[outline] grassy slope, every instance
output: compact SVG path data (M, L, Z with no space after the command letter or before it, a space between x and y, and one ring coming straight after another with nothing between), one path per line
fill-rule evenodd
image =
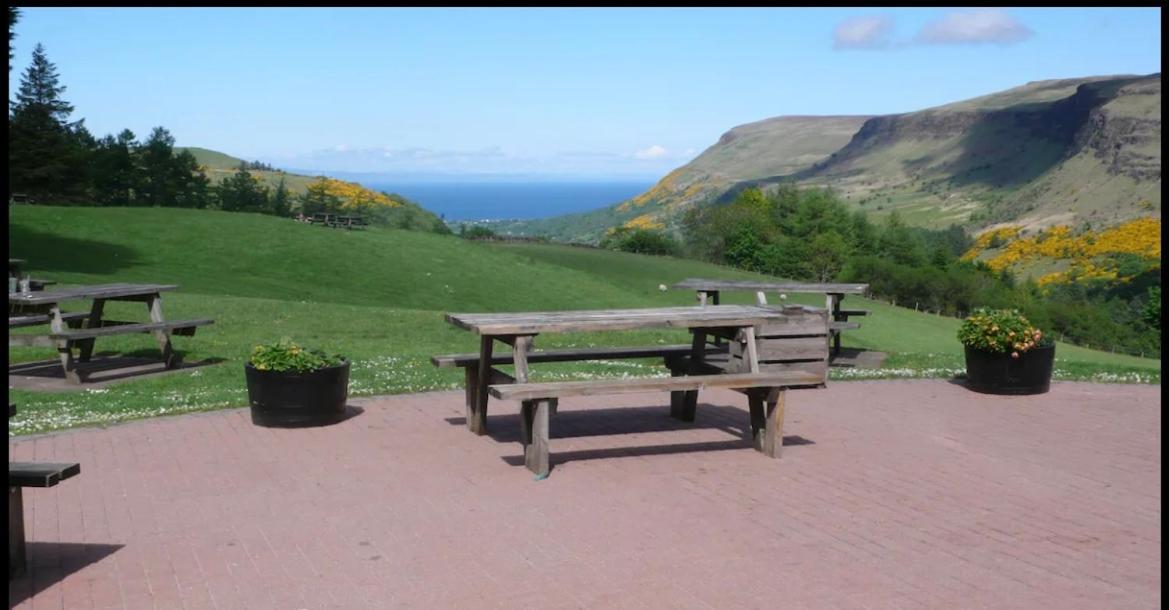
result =
M218 184L235 173L243 160L231 156L221 152L195 147L176 147L176 150L188 150L194 155L198 163L206 168L206 174L213 185ZM286 188L293 194L303 194L316 177L275 171L249 170L249 173L259 177L269 187L275 189L280 180L284 179Z
M348 355L353 360L352 395L363 395L458 387L462 380L458 371L434 369L427 360L431 354L474 351L476 338L443 322L443 312L632 307L693 304L693 293L657 289L687 277L753 278L757 275L697 262L563 246L475 243L448 236L384 229L355 232L332 231L271 217L194 210L139 208L68 208L21 206L10 208L10 255L27 259L30 273L68 283L165 282L180 284L179 290L165 296L168 318L213 317L217 322L175 342L188 361L223 360L221 364L153 379L119 383L108 390L52 394L12 390L9 399L21 405L21 413L12 420L12 431L23 433L158 414L245 405L241 365L253 344L286 336ZM847 336L845 343L912 355L945 352L953 360L959 353L955 335L958 322L870 302L863 303L876 314ZM541 347L685 342L685 331L665 330L602 334L549 335L540 339ZM539 367L536 378L558 378L584 374L651 374L661 371L650 362L621 361ZM1160 362L1061 347L1061 361L1157 370ZM102 339L97 350L157 354L149 335ZM144 313L140 304L110 303L106 312L110 318L140 319ZM9 348L11 361L52 359L52 349ZM725 302L749 302L751 295L729 295ZM820 303L814 295L793 296L792 301Z
M879 219L895 210L910 224L935 228L967 222L977 212L980 226L1008 220L1039 226L1088 220L1097 225L1110 224L1148 214L1147 204L1160 214L1160 75L1131 84L1099 110L1108 120L1095 122L1089 131L1099 136L1108 125L1120 136L1123 169L1139 165L1147 170L1141 180L1117 171L1099 149L1076 150L1074 146L1037 137L1030 128L1015 128L1010 121L976 121L964 131L932 133L937 123L1010 108L1037 112L1072 94L1083 84L1109 92L1114 84L1134 77L1119 75L1032 82L1019 87L916 112L882 117L897 120L896 137L876 143L861 139L854 150L846 146L867 117L778 117L735 127L693 161L671 172L649 191L621 204L589 213L499 225L501 230L523 235L542 235L562 241L597 241L606 229L647 213L670 228L688 205L703 205L751 184L770 184L828 158L819 168L800 173L801 184L832 187L852 205Z

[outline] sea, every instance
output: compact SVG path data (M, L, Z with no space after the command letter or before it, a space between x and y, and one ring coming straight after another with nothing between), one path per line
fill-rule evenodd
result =
M625 201L646 191L654 185L652 181L594 182L363 182L363 185L374 190L400 194L448 221L461 221L545 218L565 214L589 211Z

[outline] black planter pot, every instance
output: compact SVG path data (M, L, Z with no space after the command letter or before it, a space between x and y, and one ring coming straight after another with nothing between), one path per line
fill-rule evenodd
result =
M1009 353L1000 353L965 347L965 354L967 374L967 384L970 389L985 393L1018 395L1039 394L1049 392L1054 360L1055 345L1036 347L1021 353L1018 358L1012 358Z
M253 424L268 427L293 427L327 425L344 419L348 392L348 383L350 363L346 361L340 365L305 373L262 371L255 368L249 363L245 364L245 371Z

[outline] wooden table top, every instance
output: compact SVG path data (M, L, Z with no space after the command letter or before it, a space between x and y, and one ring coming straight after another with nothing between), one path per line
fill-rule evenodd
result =
M114 283L113 284L92 285L25 293L9 293L9 304L32 305L57 303L62 301L84 299L114 298L132 296L148 295L176 289L178 285Z
M703 307L699 306L628 309L537 312L461 314L446 314L445 319L451 324L481 335L517 335L547 332L570 332L672 327L680 328L751 326L786 316L782 308L751 305L719 305Z
M836 283L832 284L794 283L777 283L750 281L738 281L689 278L672 286L675 289L686 289L702 291L733 291L737 290L748 291L774 291L798 293L847 294L862 294L866 292L869 284L848 284Z

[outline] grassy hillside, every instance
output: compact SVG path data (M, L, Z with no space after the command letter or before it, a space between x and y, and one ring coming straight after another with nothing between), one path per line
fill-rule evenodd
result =
M207 176L213 185L217 184L228 178L237 171L238 167L244 160L236 158L221 152L195 147L176 147L176 151L186 150L192 153L198 162L205 170ZM289 173L281 171L249 170L249 173L259 177L270 188L275 189L280 180L284 179L286 188L292 193L298 195L303 194L316 177Z
M684 210L717 197L740 181L790 174L811 166L845 145L869 116L832 116L816 117L794 116L773 118L736 127L721 136L720 140L689 163L673 171L647 192L626 202L589 212L528 221L492 223L492 228L504 234L545 236L560 241L598 242L607 229L642 217L665 226L673 224Z
M833 188L852 206L878 218L896 211L910 224L941 229L955 222L981 229L1008 222L1033 229L1062 224L1108 226L1140 216L1160 215L1160 73L1146 76L1102 76L1034 82L1008 90L915 112L872 117L779 117L735 127L693 161L671 172L650 190L626 202L589 213L508 224L497 229L523 235L542 235L562 241L597 242L608 228L627 223L676 229L680 215L690 206L717 204L752 186L771 187L782 181Z
M433 354L474 351L477 339L443 322L444 312L555 310L693 304L693 293L658 289L687 277L751 278L760 276L697 262L553 245L488 244L425 233L376 228L363 232L332 231L266 216L179 209L15 206L10 209L10 256L27 259L30 273L67 284L158 282L179 284L180 289L164 297L168 318L212 317L217 321L194 336L175 339L187 361L217 360L221 363L148 380L130 381L104 390L58 393L10 390L10 400L22 406L9 430L24 433L169 413L246 405L242 366L252 345L289 335L300 342L344 353L354 361L351 392L355 396L459 387L460 372L432 368L427 359ZM845 343L891 352L890 364L936 375L952 374L937 367L961 368L955 321L853 298L848 301L875 311L860 330L846 336ZM1159 380L1159 362L1060 346L1058 366L1082 378L1107 370ZM686 342L686 331L662 330L604 334L588 333L540 336L538 347ZM586 374L619 375L660 374L660 366L640 360L538 367L537 380ZM146 335L102 339L97 350L157 354L152 338ZM9 348L11 362L53 359L54 351L38 348ZM107 317L140 320L141 304L110 303ZM791 301L820 303L816 296L793 297ZM735 295L727 300L747 302L751 295Z

